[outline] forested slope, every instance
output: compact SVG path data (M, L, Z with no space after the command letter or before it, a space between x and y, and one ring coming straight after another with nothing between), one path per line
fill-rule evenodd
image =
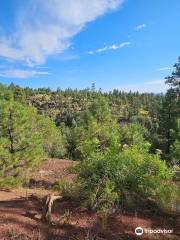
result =
M180 142L180 115L180 100L179 96L180 90L180 61L174 67L174 72L165 80L170 87L166 94L157 94L125 92L115 90L111 92L104 92L95 89L94 83L90 89L78 90L69 89L65 90L58 89L54 91L48 88L35 89L27 88L22 88L13 84L8 86L0 85L0 188L28 183L30 172L39 166L46 157L66 158L80 161L73 171L77 174L77 181L74 186L64 183L60 183L59 190L63 190L61 184L76 198L85 203L87 207L95 209L110 209L116 206L124 207L138 198L145 199L152 198L164 207L172 206L172 198L176 199L177 187L172 181L178 180L178 169Z

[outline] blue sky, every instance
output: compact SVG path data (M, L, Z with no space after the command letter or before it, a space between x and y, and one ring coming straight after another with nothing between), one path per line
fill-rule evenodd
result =
M180 53L180 0L174 0L90 0L28 0L24 1L20 0L0 0L0 82L7 84L13 82L22 86L29 86L34 88L41 87L50 87L54 89L58 87L64 89L68 87L81 89L86 87L90 87L92 83L95 83L97 88L102 88L105 92L114 88L127 91L154 92L165 92L167 87L164 83L164 77L172 72L172 67Z

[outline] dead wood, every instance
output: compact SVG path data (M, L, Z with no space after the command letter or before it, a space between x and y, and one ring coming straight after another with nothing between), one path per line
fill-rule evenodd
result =
M62 198L62 196L58 195L48 194L48 195L46 199L45 206L44 206L42 218L44 221L51 222L52 218L52 208L54 201L55 201Z

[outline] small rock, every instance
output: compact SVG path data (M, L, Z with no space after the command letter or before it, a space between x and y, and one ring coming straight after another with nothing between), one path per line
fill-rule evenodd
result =
M37 214L33 216L35 217L34 218L39 220L43 217L42 216L41 214Z

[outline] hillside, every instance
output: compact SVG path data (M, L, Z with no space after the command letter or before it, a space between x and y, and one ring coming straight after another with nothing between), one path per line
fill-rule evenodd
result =
M160 231L161 234L143 232L142 239L177 239L179 205L179 167L180 151L179 84L180 58L171 77L166 78L170 87L165 95L133 92L126 93L118 90L107 92L97 91L93 85L91 89L79 90L75 89L59 90L52 90L48 88L37 89L23 88L13 84L8 86L0 84L0 181L1 199L5 199L0 202L2 222L1 227L2 239L53 239L72 239L87 240L104 239L108 240L129 239L137 239L138 232L134 233L136 226L143 227L144 231ZM53 201L52 194L58 194L58 199L54 204L52 217L50 212ZM168 230L172 233L164 234ZM141 235L143 230L139 229Z

